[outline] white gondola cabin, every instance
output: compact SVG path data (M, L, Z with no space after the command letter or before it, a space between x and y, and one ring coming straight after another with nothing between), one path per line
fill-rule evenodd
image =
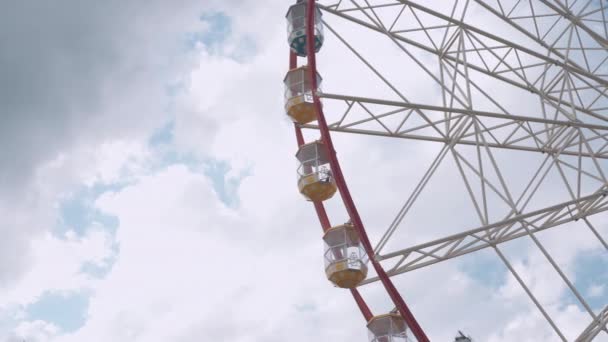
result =
M346 224L341 226L333 227L326 232L324 236L325 248L325 269L328 279L337 286L343 288L354 288L367 277L367 255L363 247L359 236L355 227L351 224Z
M298 187L301 194L305 196L308 200L316 202L326 200L332 197L337 192L337 187L329 166L329 158L325 145L319 141L315 141L301 146L296 155L300 163L298 170Z
M308 70L307 66L302 66L298 68L290 70L285 77L284 81L285 89L285 108L286 112L294 122L301 124L309 123L317 119L313 101L313 91L319 91L322 80L321 76L317 72L317 88L313 90L312 82Z
M288 42L292 51L298 56L303 57L307 57L307 45L306 16L308 2L305 0L298 0L297 3L291 6L286 14L288 35ZM314 52L319 52L323 44L324 38L323 31L322 14L318 7L315 7L314 34Z
M388 314L376 316L369 320L367 326L369 333L369 338L370 342L410 342L415 340L408 336L408 327L402 316L398 313L391 313Z

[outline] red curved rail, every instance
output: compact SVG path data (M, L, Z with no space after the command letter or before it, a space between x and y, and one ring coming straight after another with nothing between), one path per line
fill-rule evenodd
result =
M386 273L380 263L376 260L374 251L366 232L345 180L332 142L331 137L318 95L313 90L313 101L317 116L318 125L322 140L328 153L330 165L333 174L341 197L348 213L360 237L367 254L382 283L390 297L414 335L421 342L429 342L428 338L403 299ZM318 85L316 76L317 72L316 63L316 58L314 47L310 42L314 40L314 33L315 0L309 0L307 4L306 18L307 30L307 52L308 70L311 81L312 89L317 89ZM327 216L324 209L319 211L323 204L314 204L321 221L326 221ZM355 296L355 299L360 298L360 296Z
M362 297L356 288L350 290L362 314L367 322L373 317L373 315L367 304ZM331 228L331 224L328 216L324 206L322 202L313 202L314 206L322 228L324 232ZM301 128L294 124L295 131L298 147L300 147L305 144ZM297 68L297 56L292 51L290 54L290 70Z

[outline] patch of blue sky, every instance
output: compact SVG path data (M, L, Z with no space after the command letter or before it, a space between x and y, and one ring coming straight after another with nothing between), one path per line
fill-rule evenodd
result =
M25 319L33 321L36 320L42 320L53 324L60 328L62 332L70 333L77 330L83 326L87 319L87 314L89 303L90 293L85 291L81 292L71 292L67 293L49 292L45 293L35 302L29 305L25 309Z
M505 264L495 252L490 248L486 248L463 257L459 265L459 269L482 286L497 290L503 286L512 275ZM499 248L511 265L515 265L520 264L525 267L530 267L530 261L528 255L528 249L532 243L527 239L516 239L500 244Z
M95 200L102 194L108 192L116 192L128 184L97 184L93 186L83 186L62 200L59 205L60 219L55 228L54 233L58 236L63 236L65 232L72 230L79 236L84 236L87 230L95 225L100 226L113 233L118 226L118 218L108 215L98 210L94 206Z
M117 217L104 213L96 208L94 204L101 194L108 192L117 192L127 184L118 184L106 185L99 184L89 187L84 186L63 200L59 205L60 215L60 219L53 232L58 238L65 238L65 233L69 231L73 232L79 237L86 235L88 229L103 229L113 235L119 227L119 221ZM82 265L81 272L95 278L102 278L111 270L119 251L118 246L115 242L111 247L113 252L111 256L100 265L92 263L86 263Z
M153 133L148 140L148 144L153 147L171 144L174 140L174 135L175 123L173 120L168 122Z
M7 307L0 307L0 337L12 330L17 324L20 313L20 309L12 306Z
M86 262L82 265L80 269L80 273L83 273L93 278L99 279L103 279L111 270L114 265L119 254L119 244L113 244L111 248L112 250L112 254L108 259L104 260L103 264L94 263L90 262Z
M239 174L232 176L228 176L232 170L229 162L208 157L202 159L189 155L179 153L173 150L165 151L164 164L163 168L171 165L180 164L185 165L192 172L203 174L208 177L211 182L213 188L219 199L228 207L235 208L239 206L238 191L241 181L249 175L248 169Z
M215 191L222 202L229 207L237 208L239 204L238 197L238 190L243 179L249 176L249 170L244 170L239 174L232 177L228 177L229 172L231 171L231 167L228 162L217 160L207 160L204 165L204 172L211 180Z
M157 172L171 165L178 164L186 165L191 170L199 169L202 162L201 158L198 157L191 153L179 151L175 145L175 120L170 120L155 131L148 139L147 143L154 151L158 158L156 164L151 166L150 172Z
M225 205L233 208L238 206L238 189L243 179L249 175L248 169L234 176L228 176L232 169L229 162L209 157L198 157L193 154L178 151L174 143L174 131L175 125L172 120L160 128L149 138L148 142L150 146L156 149L156 152L160 154L160 162L156 169L163 169L171 165L180 164L187 166L192 172L201 173L207 176L211 181L213 187L219 198Z
M241 36L236 39L236 48L230 51L227 56L236 61L240 63L246 62L256 56L257 50L257 46L254 40L250 37L245 35L246 36Z
M181 93L185 90L186 90L186 84L188 83L183 80L185 79L177 79L172 82L168 82L164 85L165 93L168 97L173 98L180 94Z
M595 310L600 310L608 305L608 256L604 249L599 249L595 252L582 254L576 258L574 266L574 282L576 287L582 292L582 296L586 299L591 307Z
M198 31L188 32L183 35L183 43L187 51L194 51L202 45L207 52L214 55L222 54L224 57L228 57L240 62L244 61L255 54L256 49L256 45L253 39L247 35L241 35L237 37L231 37L234 42L234 46L230 46L229 50L223 45L232 33L232 24L233 19L225 13L221 12L213 12L209 13L205 13L200 16L200 21L204 23L205 27Z
M202 44L208 48L213 49L227 39L231 32L231 18L222 12L214 12L212 13L206 13L200 16L200 21L205 23L205 28L200 31L194 32L189 32L185 34L184 40L187 48L194 49L200 44Z
M505 283L507 275L507 269L497 255L489 250L476 252L470 256L463 259L460 265L460 269L473 280L480 283L483 286L489 287L493 289L498 289Z

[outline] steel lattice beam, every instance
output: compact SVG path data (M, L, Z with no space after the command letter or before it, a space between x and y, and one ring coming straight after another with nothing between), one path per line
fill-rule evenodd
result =
M550 57L516 43L486 32L457 19L452 18L410 1L400 0L401 4L433 16L445 21L448 25L457 26L461 33L453 34L447 45L440 48L430 40L426 42L417 41L404 36L401 32L388 30L380 21L371 19L366 21L356 17L349 11L341 11L329 6L321 7L326 11L385 35L395 42L404 50L403 44L415 47L436 55L441 58L443 62L453 68L462 65L471 69L512 85L529 91L538 95L568 118L574 119L574 115L565 109L570 109L607 122L608 118L594 110L593 106L597 104L597 100L587 103L577 103L556 93L560 91L558 85L565 87L566 83L579 85L572 88L573 92L592 91L595 98L607 99L606 93L608 85L608 81L581 67L565 62L559 58ZM467 59L458 45L453 43L457 40L458 34L464 34L471 43L479 45L476 50L480 57L478 61ZM533 67L544 67L546 75L551 69L555 73L548 81L543 78L528 79L522 70ZM506 56L495 53L496 49L507 49L517 56L518 64L510 63L506 60ZM493 44L485 43L478 37L495 42ZM358 10L368 15L362 6ZM528 63L521 62L527 60L522 56L527 56Z
M473 252L490 247L528 235L525 226L533 233L545 230L608 210L608 204L607 191L603 191L575 200L565 202L546 208L518 215L508 219L444 238L386 254L376 256L380 260L398 259L397 263L387 273L391 276L400 274L431 265ZM370 278L361 285L376 282L377 278Z
M535 31L528 30L519 24L515 22L516 18L505 13L500 4L500 0L498 3L498 8L494 8L488 1L479 0L474 1L513 27L545 48L550 53L564 60L565 62L582 69L576 62L569 58L553 46L544 41L543 38L537 30L539 25L535 22ZM541 0L543 4L554 11L554 16L556 16L558 21L562 17L566 18L574 25L580 27L602 46L605 47L605 38L600 36L580 20L574 20L575 16L571 12L567 12L562 8L553 5L547 1ZM530 13L530 18L535 19L534 13ZM530 1L530 6L533 6Z
M589 326L582 332L576 340L576 342L589 342L593 340L600 332L600 331L605 330L608 325L608 306L606 306L599 314L597 318L591 322Z
M537 237L537 233L582 219L606 249L607 243L588 220L589 216L608 210L608 180L604 171L608 154L608 38L607 6L593 0L566 2L559 0L492 0L455 1L439 4L408 0L337 0L332 5L319 6L327 13L380 34L392 42L409 62L440 89L441 99L433 103L410 101L407 97L419 95L391 81L399 76L385 75L334 28L324 21L326 32L330 32L382 81L396 101L322 93L314 94L324 100L331 116L324 129L339 132L439 142L443 146L405 202L370 256L372 261L382 263L381 276L393 276L490 247L495 251L561 340L566 341L566 332L553 319L499 248L499 244L526 236L530 238L593 320L577 341L588 341L605 329L608 308L598 315ZM478 228L426 243L388 253L382 252L389 241L395 242L393 235L447 155L453 158L480 222ZM510 178L504 176L496 149L504 149L545 153L542 163L521 193L509 184ZM530 211L540 186L555 179L568 193L570 200L543 209ZM521 98L520 107L505 97L499 90L512 88ZM498 214L487 209L498 202L509 207L508 212ZM529 104L535 108L531 115L521 115L521 104ZM488 20L499 25L489 27L479 24ZM472 22L466 12L481 15ZM379 278L370 278L362 284L374 283ZM301 128L320 129L314 123ZM501 86L493 89L487 82L493 82ZM530 100L540 101L536 108ZM514 88L528 90L529 95Z
M478 145L473 125L467 131L461 132L456 136L453 128L464 116L476 118L484 128L482 134L488 135L488 147L547 153L554 153L562 149L560 136L565 136L571 131L581 129L587 133L584 142L603 141L600 145L589 145L592 151L579 151L577 143L568 143L560 154L608 159L608 144L608 126L583 123L579 121L565 121L471 110L402 102L320 93L319 96L327 100L341 100L347 104L347 109L338 120L330 123L329 127L331 131L361 134L449 143L456 139L456 144L471 145ZM368 118L351 122L347 121L355 103L367 112ZM409 128L407 124L416 114L412 115L412 111L421 112L431 120L425 124ZM365 105L377 105L388 106L391 110L381 113L374 113ZM403 117L398 127L392 128L384 120L398 116ZM506 130L511 133L500 138L495 133ZM302 128L318 129L317 124L306 124ZM454 114L447 119L443 118L444 113ZM380 123L373 128L369 128L369 123ZM550 131L555 132L553 135L545 134Z
M586 33L600 45L604 48L608 48L608 40L595 32L587 25L582 22L580 17L570 11L567 6L558 1L554 3L546 0L540 0L544 5L550 8L558 14L563 17L567 19L572 25L582 29ZM592 2L589 0L588 4ZM560 5L558 7L556 3Z

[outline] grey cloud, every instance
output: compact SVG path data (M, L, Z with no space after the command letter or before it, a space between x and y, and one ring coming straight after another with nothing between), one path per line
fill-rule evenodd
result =
M168 79L179 77L180 68L188 66L184 49L179 44L179 34L205 28L198 17L205 8L197 1L74 1L43 2L27 1L1 1L0 6L0 161L0 233L4 237L0 243L0 288L6 286L27 264L29 239L32 235L50 228L56 214L54 204L57 193L69 190L53 184L39 175L40 166L64 154L71 155L77 148L92 147L111 139L143 139L170 118L165 110L168 101L164 88ZM79 170L70 170L64 178L71 178Z
M149 117L160 117L160 108L151 108L147 101L157 102L162 92L162 84L158 78L159 55L166 54L163 28L155 17L160 8L158 4L113 1L93 4L75 1L65 1L59 3L23 2L4 3L0 16L0 114L2 118L0 129L0 158L6 161L0 169L0 186L5 194L12 188L23 186L41 161L52 159L60 151L71 145L128 133L159 122ZM125 112L124 102L131 106L132 112ZM135 105L131 104L134 97L143 101Z

